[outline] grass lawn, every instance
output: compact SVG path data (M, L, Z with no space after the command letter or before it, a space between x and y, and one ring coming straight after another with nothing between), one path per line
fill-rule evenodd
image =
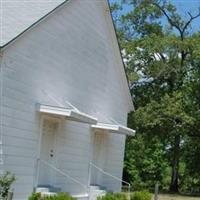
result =
M159 196L159 200L200 200L200 197L196 197L184 196L179 195L165 194L160 194Z

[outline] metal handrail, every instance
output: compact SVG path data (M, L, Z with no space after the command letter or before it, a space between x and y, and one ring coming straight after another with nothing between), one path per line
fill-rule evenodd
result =
M105 171L96 165L91 162L90 161L90 165L94 167L100 171L104 174L108 176L112 177L112 178L117 180L128 185L128 200L130 200L130 192L131 184L125 181L124 180L117 177Z
M62 175L70 179L78 184L88 192L88 187L87 187L82 183L70 175L68 174L70 173L66 173L62 171L58 168L44 160L40 159L38 159L38 162L44 163L45 165L53 169Z

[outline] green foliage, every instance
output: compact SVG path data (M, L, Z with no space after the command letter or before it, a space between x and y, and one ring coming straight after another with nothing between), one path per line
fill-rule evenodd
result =
M33 193L29 196L28 200L40 200L41 198L41 193Z
M166 154L164 150L164 146L159 140L159 138L153 138L152 140L150 136L148 139L141 135L136 135L136 137L134 138L128 138L127 140L125 156L124 169L124 178L128 181L130 182L133 187L134 190L140 190L145 189L143 188L149 189L153 188L156 182L162 183L164 178L166 175L165 170L167 166L167 163Z
M74 200L74 198L67 193L59 193L55 196L57 197L53 200Z
M152 198L152 194L147 191L138 191L140 192L135 192L132 194L131 195L131 200L151 200Z
M132 120L134 120L134 125L135 123L136 128L138 128L142 126L143 130L141 131L146 132L148 132L154 130L155 132L159 132L161 138L163 135L165 138L173 136L178 132L179 132L179 134L183 135L187 132L189 127L193 126L194 124L195 119L190 115L186 112L184 98L181 92L175 92L170 95L167 94L162 97L161 97L159 101L151 100L147 105L136 110L136 111L133 116Z
M196 191L200 184L199 154L200 122L200 67L200 32L195 33L191 31L192 22L200 16L200 11L195 15L189 12L187 17L183 17L178 13L176 8L170 1L148 0L131 0L127 2L131 8L129 12L121 16L116 20L119 34L119 41L123 50L123 56L126 60L126 71L129 78L135 106L135 112L130 114L128 122L129 126L136 130L137 134L136 138L128 138L126 144L124 171L124 177L127 181L131 182L134 188L139 190L143 188L152 189L155 183L159 182L161 189L169 189L174 192L183 191ZM115 4L115 17L117 8Z
M113 193L115 194L111 193L107 193L105 196L97 197L97 200L127 200L127 198L125 194L121 193Z
M51 196L46 195L42 196L41 193L32 193L30 197L29 196L28 200L74 200L74 198L67 193L59 193L55 195L49 195Z
M6 172L2 175L0 177L0 198L7 198L9 190L11 185L16 179L14 175L7 171L8 172Z
M200 138L196 137L198 138L188 138L186 142L184 143L183 147L184 151L183 152L183 156L182 160L184 161L185 171L184 175L182 177L181 181L181 185L187 192L200 193L200 177L199 179L200 168L199 164L200 158L200 153L199 155L200 149Z

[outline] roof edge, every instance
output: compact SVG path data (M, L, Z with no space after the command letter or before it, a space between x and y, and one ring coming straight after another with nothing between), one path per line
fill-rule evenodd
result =
M57 9L61 7L66 3L70 2L72 0L63 0L65 1L61 3L57 6L42 17L29 26L24 30L13 38L6 43L4 45L0 46L0 50L3 49L15 41L25 33L32 29L33 28L38 24L44 20L50 15L56 11Z
M122 55L121 48L118 37L117 32L116 26L113 20L113 19L111 11L111 6L109 0L106 0L109 10L110 18L111 16L112 25L114 29L115 36L117 41L117 44L119 52L121 59L122 64L124 69L124 72L126 77L127 85L129 90L129 94L131 101L131 102L133 109L129 111L135 111L135 109L132 98L130 85L129 84L129 79L126 73L125 66Z

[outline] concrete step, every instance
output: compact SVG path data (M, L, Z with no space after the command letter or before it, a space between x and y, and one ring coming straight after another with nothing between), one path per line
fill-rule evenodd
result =
M108 191L104 190L90 190L90 193L93 194L99 194L106 193Z
M106 192L107 188L104 186L98 185L90 185L90 190L105 190Z
M90 185L90 200L95 200L98 198L96 197L103 196L107 193L106 188L106 187L99 185L92 185L94 184Z
M43 192L42 191L41 196L53 196L57 194L58 193L50 192Z
M35 192L46 193L51 192L52 193L56 193L61 192L61 188L50 186L38 186L35 191Z
M59 192L61 192L61 189L59 188L54 187L47 185L42 185L38 186L35 190L35 192L41 193L42 196L51 196L55 195ZM86 192L85 194L76 194L71 196L73 197L77 200L89 200L89 196Z
M36 193L45 193L50 192L50 189L46 187L37 187L35 190Z
M103 196L107 193L106 192L105 190L91 190L90 193L90 200L96 200L97 198L98 197Z
M105 187L102 187L98 185L91 185L90 188L90 197L88 193L81 194L77 194L71 195L77 200L96 200L98 196L103 196L105 195L107 191L106 192ZM62 188L58 188L48 185L41 185L36 188L35 192L39 192L43 195L41 196L50 196L55 195L62 190L60 189ZM105 189L100 189L103 188Z
M76 194L71 196L73 197L77 200L88 200L89 199L89 195L87 193L83 194Z

